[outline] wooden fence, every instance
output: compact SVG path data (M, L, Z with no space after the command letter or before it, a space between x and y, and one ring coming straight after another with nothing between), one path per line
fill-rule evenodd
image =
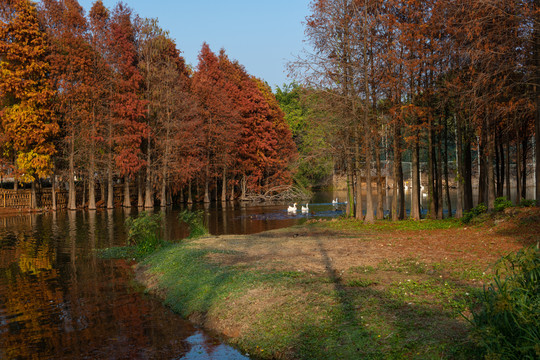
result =
M0 189L0 208L5 208L20 209L31 208L31 189L26 189L12 190ZM36 190L36 198L37 208L52 208L52 188L44 188ZM56 204L59 209L67 207L68 201L68 190L56 190ZM121 205L123 200L123 194L124 190L123 185L115 185L113 188L113 201L116 206ZM76 202L77 206L82 208L88 206L87 198L87 192L84 192L82 188L77 188L76 195ZM134 186L130 188L130 195L132 204L137 205L137 190ZM96 190L96 202L98 205L106 203L106 199L101 199L101 192L98 187ZM83 195L86 194L84 201L83 200Z
M2 190L0 193L0 203L2 207L7 208L29 208L31 200L31 195L30 191L16 191Z

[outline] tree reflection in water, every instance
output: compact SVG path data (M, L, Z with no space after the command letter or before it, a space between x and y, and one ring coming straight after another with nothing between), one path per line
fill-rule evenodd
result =
M206 354L212 358L225 351L227 360L245 358L235 351L211 340L195 345L186 340L199 332L152 297L143 295L132 281L132 264L122 261L107 261L97 258L95 249L125 244L124 214L117 210L92 212L62 212L55 214L31 215L0 219L0 358L13 359L62 359L81 358L104 359L162 359L175 358L196 359L201 357L191 350L196 346L204 346Z

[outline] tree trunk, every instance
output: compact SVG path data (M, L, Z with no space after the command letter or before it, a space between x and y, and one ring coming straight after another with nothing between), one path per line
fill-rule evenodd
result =
M538 89L540 86L540 84L537 83L535 87L536 106L535 117L535 163L535 192L536 206L540 207L540 92ZM536 49L540 46L537 35ZM537 58L537 73L539 70L540 64L538 64L539 60Z
M17 179L14 174L14 178L13 189L16 194L18 191L18 179ZM15 156L13 160L14 164L14 168L16 174L18 166L17 165L16 158Z
M76 205L76 194L75 183L74 176L75 178L74 163L74 132L72 129L71 135L71 139L69 147L70 151L69 154L69 162L68 181L69 185L68 200L68 210L76 210L77 206Z
M51 187L52 205L52 210L55 211L57 210L56 191L56 176L54 172L53 173L51 176L51 181L52 189Z
M106 195L105 184L106 182L104 177L103 174L101 174L99 182L100 196L100 200L103 202L107 201L106 200Z
M162 208L167 206L167 182L166 178L162 178L161 186L160 203L160 207L162 207ZM165 173L166 169L165 166L163 172ZM165 174L161 174L163 175L161 176L165 176Z
M501 183L501 178L500 163L501 163L500 159L500 155L498 149L498 136L495 136L495 148L496 150L494 156L495 156L494 175L494 176L496 187L495 186L497 196L499 196L499 192L501 188L502 190Z
M107 167L107 184L108 188L107 195L107 209L114 209L114 195L113 172L113 137L112 139L113 131L112 126L111 119L109 119L108 137L108 149L109 153Z
M171 112L169 104L167 104L167 109L166 113L167 117L165 137L165 147L163 157L162 170L161 199L160 205L162 208L167 206L167 188L169 168L169 155L170 151L169 147L170 137L170 125L172 121L171 118Z
M123 203L123 207L128 208L132 207L131 206L130 191L130 181L128 175L124 176L124 190Z
M506 141L506 169L506 197L508 201L512 201L511 198L511 186L510 165L510 141L508 138Z
M150 144L151 140L149 135L147 149L146 179L145 180L145 189L144 208L148 209L154 207L154 201L151 171L151 146Z
M516 143L516 158L515 156L516 162L516 200L514 204L519 205L521 201L521 160L521 155L519 137L518 131L516 129L516 134L517 138Z
M95 191L95 156L92 151L90 158L89 170L88 174L89 176L88 183L88 209L91 210L95 210L96 208Z
M369 73L368 68L369 67L368 48L368 36L369 36L367 23L368 19L368 1L366 0L364 2L363 40L363 55L364 89L365 94L363 114L364 119L365 143L366 154L365 155L366 183L366 215L364 221L367 223L373 223L375 219L374 217L373 196L372 188L371 167L372 154L371 145L372 128L369 117L370 109Z
M350 158L348 162L347 173L347 196L346 213L346 217L351 217L354 215L353 202L354 197L353 196L353 192L352 188L354 184L353 166L353 162Z
M460 219L463 215L463 204L464 200L463 193L463 183L464 185L463 176L462 153L462 131L461 124L454 115L455 122L456 148L456 171L455 180L457 187L457 193L456 212L455 217Z
M107 209L113 209L114 207L114 188L112 172L112 168L109 164L109 168L107 172Z
M188 204L192 204L193 203L192 190L192 183L191 178L188 183L188 197L187 202Z
M372 184L371 169L371 161L372 157L371 150L370 132L369 129L366 133L365 145L366 151L365 159L366 183L366 214L364 222L369 223L373 223L375 219L374 215L373 198Z
M506 175L506 166L504 150L502 139L499 137L498 145L498 149L500 164L500 184L498 184L497 189L497 197L503 197L504 195L504 185L507 180Z
M473 207L472 177L472 167L471 146L470 139L467 137L464 148L463 157L463 169L464 169L462 173L464 178L464 211L470 211Z
M85 208L86 204L86 190L87 180L86 177L83 181L83 191L81 201L81 208Z
M377 179L377 203L376 218L380 220L384 218L383 193L382 175L380 155L380 149L379 145L380 143L379 140L375 148L376 163Z
M32 209L36 209L37 207L37 201L36 186L36 182L35 180L31 182L31 193L30 208Z
M528 143L528 139L527 132L526 128L523 132L522 149L522 174L521 179L522 177L521 198L526 200L527 196L527 165Z
M227 200L227 185L226 172L226 168L223 169L222 178L222 189L221 200L222 202L226 202Z
M442 143L441 134L439 133L437 137L437 175L436 179L437 191L437 218L442 220L443 216L443 184L442 186L443 170L442 172L443 167L442 162L443 162L442 153ZM439 125L441 125L441 119L439 119Z
M487 140L487 162L486 166L487 178L487 205L488 211L493 211L495 208L495 196L496 192L495 185L495 173L493 163L494 165L494 154L496 150L495 145L494 136L492 132L488 129Z
M534 68L534 80L535 111L535 156L535 181L535 192L536 206L540 207L540 21L537 11L534 22L534 30L533 37L534 41L533 52L534 62L533 60ZM534 0L534 9L540 9L540 0Z
M355 131L355 137L356 141L355 146L355 166L356 188L355 197L356 201L355 212L355 218L358 220L363 220L363 215L362 192L362 180L360 168L360 138L358 130L358 126L356 126Z
M392 190L392 196L393 194L392 203L392 220L397 222L398 218L398 180L401 164L400 160L400 156L398 146L400 139L398 133L398 125L394 123L394 140L393 138L394 147L393 151L394 151L393 177L394 182Z
M169 178L167 185L168 185L167 188L168 189L167 194L167 205L169 206L173 204L173 192L170 190L172 189L171 185L171 181Z
M137 207L139 208L143 208L144 206L144 184L142 171L138 171L137 176Z
M152 181L152 175L151 171L152 161L151 152L152 154L151 143L151 137L149 133L147 141L147 159L146 170L145 189L144 208L150 209L154 207L154 201Z
M88 182L88 210L96 210L95 184L95 146L96 130L95 125L96 117L95 112L95 108L93 105L92 110L92 127L91 132L89 161Z
M247 178L245 174L242 175L241 184L241 200L245 200L246 199L247 183Z
M210 203L209 185L209 179L210 178L206 177L204 187L204 203Z
M230 192L229 201L232 202L234 201L235 197L235 190L234 181L234 177L232 174L231 179L229 182L230 184Z
M404 177L402 164L402 160L401 149L399 149L398 156L398 181L399 203L399 207L398 216L399 220L401 220L405 219L406 215L405 202L404 181Z
M486 187L487 183L486 170L486 163L485 158L486 154L485 143L485 123L484 123L481 130L481 136L478 140L478 159L479 165L478 188L478 204L482 203L485 204L487 203L487 196Z
M204 203L210 203L209 186L210 177L209 174L209 164L207 163L205 171L205 175L204 194Z
M430 119L428 129L428 218L435 219L436 217L436 208L434 186L434 161L433 157L434 153L433 148L433 133Z
M419 205L420 197L420 193L419 170L419 151L418 142L417 138L416 138L412 147L412 183L411 185L412 189L412 193L411 210L410 217L415 220L420 220L420 203ZM415 135L418 136L418 133Z
M448 158L448 120L445 116L444 137L444 174L446 186L445 186L447 202L448 212L448 217L452 217L452 207L449 188L449 181Z

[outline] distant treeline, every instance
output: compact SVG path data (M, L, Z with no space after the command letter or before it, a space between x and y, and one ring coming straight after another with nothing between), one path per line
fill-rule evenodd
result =
M38 4L28 0L5 0L0 3L0 170L4 176L15 177L17 182L34 184L42 178L58 179L67 184L69 191L68 208L77 209L77 191L83 184L85 197L82 202L92 209L96 208L96 198L100 198L107 207L113 207L113 183L124 182L124 206L131 206L130 185L137 184L137 205L152 208L157 199L161 206L171 203L173 195L185 201L230 200L277 185L288 184L292 181L289 165L296 156L296 148L283 113L266 82L249 75L242 65L228 58L223 49L216 55L203 43L196 70L187 66L174 42L155 20L141 18L120 2L111 10L97 0L86 15L77 0L43 0Z

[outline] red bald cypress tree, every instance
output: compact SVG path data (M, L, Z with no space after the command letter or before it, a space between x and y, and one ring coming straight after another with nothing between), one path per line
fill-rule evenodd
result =
M235 120L238 116L237 111L231 100L230 94L231 88L228 84L223 72L220 68L218 57L210 49L205 42L198 57L199 62L192 81L192 92L196 101L204 144L204 153L201 160L204 165L204 173L203 177L204 187L204 202L210 202L209 190L210 182L232 159L231 155L234 150L236 138L238 134Z
M95 135L88 129L95 129L96 116L92 114L92 98L95 91L93 72L93 60L97 55L88 41L88 26L82 8L76 0L57 1L53 0L43 0L44 9L43 14L47 22L47 26L50 36L53 50L50 57L52 68L52 74L56 87L61 89L58 93L56 109L61 118L64 136L61 142L67 155L68 170L67 175L69 185L68 200L68 209L73 210L77 208L76 201L75 177L82 169L81 167L89 157L89 152L95 153L94 143ZM93 170L90 177L91 185L91 208L95 209L94 184L94 173ZM92 168L95 164L90 164Z
M115 140L115 123L113 115L113 94L115 93L116 81L112 64L112 56L109 49L111 45L110 38L110 12L104 5L101 0L96 0L89 11L89 19L91 42L93 47L100 57L94 59L94 71L95 81L97 86L93 98L96 102L96 112L100 114L102 131L102 138L101 165L105 174L102 178L102 185L101 189L103 201L106 195L106 206L109 210L114 207L114 203L113 178L115 174L114 158ZM107 183L107 194L104 193L105 183Z
M141 145L143 140L147 135L148 128L142 120L145 113L145 103L141 98L141 83L143 79L138 69L138 57L135 42L135 31L131 17L131 11L124 3L120 3L114 8L110 22L110 44L109 48L111 65L115 71L115 90L112 100L112 108L114 128L115 152L114 161L120 175L124 177L124 207L131 207L129 188L129 180L146 164L142 157Z

